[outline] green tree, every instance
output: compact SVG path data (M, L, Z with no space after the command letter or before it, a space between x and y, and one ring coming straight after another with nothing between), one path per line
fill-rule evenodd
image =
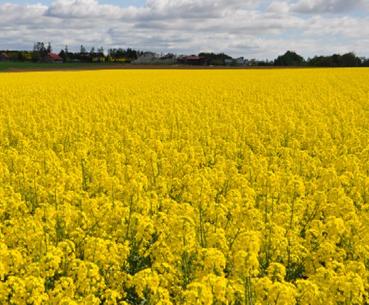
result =
M284 55L280 55L276 60L275 58L274 65L277 66L300 66L304 65L305 61L304 58L295 52L293 51L287 51Z

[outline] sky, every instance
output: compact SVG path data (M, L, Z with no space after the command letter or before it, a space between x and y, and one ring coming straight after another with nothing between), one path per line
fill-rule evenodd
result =
M82 43L87 48L104 46L105 50L120 47L155 51L161 53L193 54L201 52L224 52L235 57L240 56L259 59L273 59L287 50L295 51L305 57L337 53L354 52L358 55L369 57L369 0L188 0L21 0L9 1L0 0L0 49L32 49L34 42L40 41L51 42L54 51L58 51L68 44L69 50L78 50Z

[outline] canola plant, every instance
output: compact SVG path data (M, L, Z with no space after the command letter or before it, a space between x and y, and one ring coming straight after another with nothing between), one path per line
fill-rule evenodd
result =
M305 69L301 70L195 70L149 70L20 73L0 74L0 304L29 305L108 305L119 304L176 305L330 305L368 304L369 278L369 69Z

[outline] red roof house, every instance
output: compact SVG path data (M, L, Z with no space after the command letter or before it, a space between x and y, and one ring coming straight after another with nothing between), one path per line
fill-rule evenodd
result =
M53 53L49 53L47 56L46 60L50 62L54 62L59 63L63 62L63 58L58 55L59 54Z

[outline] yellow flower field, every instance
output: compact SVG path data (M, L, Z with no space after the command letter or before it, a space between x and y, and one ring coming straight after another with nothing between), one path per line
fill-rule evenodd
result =
M119 304L256 305L328 305L368 304L369 293L369 69L305 69L297 70L143 70L18 73L0 75L0 304L33 305Z

